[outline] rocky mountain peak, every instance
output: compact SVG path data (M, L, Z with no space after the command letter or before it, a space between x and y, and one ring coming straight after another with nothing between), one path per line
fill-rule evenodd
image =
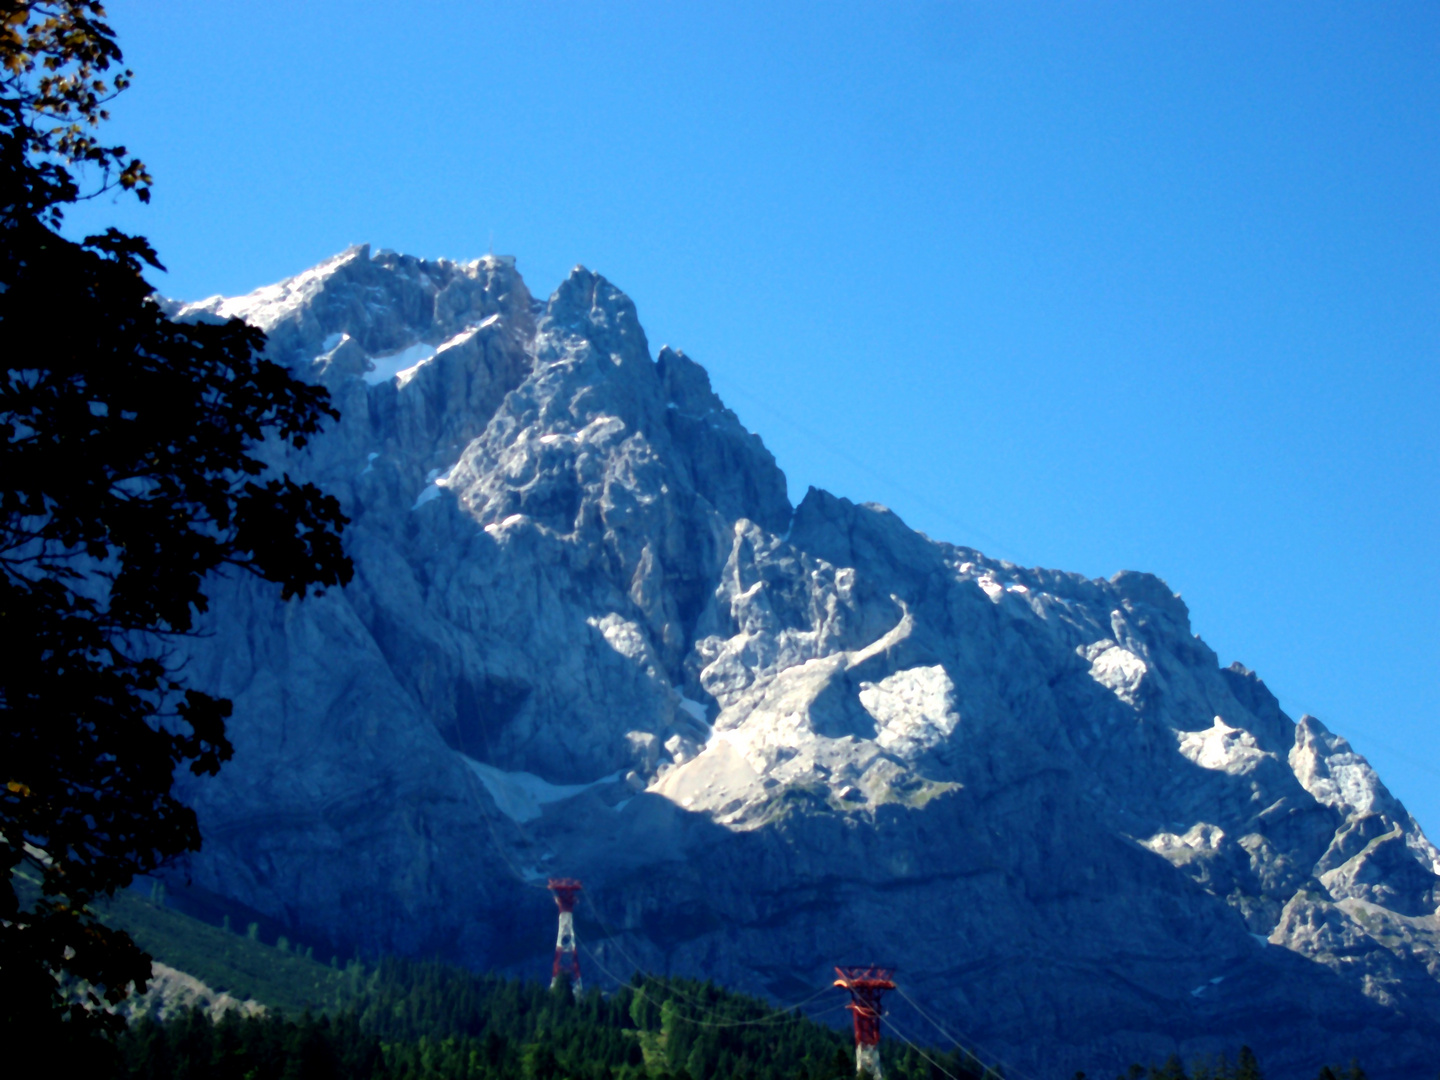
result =
M341 497L357 579L348 589L300 606L249 580L223 581L191 662L197 677L235 700L235 758L217 781L193 786L207 845L188 873L199 886L297 926L372 951L443 952L476 965L539 971L554 912L540 883L557 870L586 880L579 929L608 978L637 966L702 975L784 999L857 952L895 960L913 992L1030 1074L1048 1076L1252 1044L1281 1079L1359 1053L1374 1076L1401 1075L1440 1031L1440 858L1361 755L1310 716L1293 723L1261 680L1241 665L1222 668L1165 581L1125 570L1108 581L1001 561L915 533L893 511L812 489L793 510L775 458L718 398L703 367L668 345L654 359L632 302L606 279L578 266L543 305L534 301L510 258L433 262L359 246L273 287L174 308L182 318L247 317L268 331L270 355L330 388L342 420L300 454L272 458Z

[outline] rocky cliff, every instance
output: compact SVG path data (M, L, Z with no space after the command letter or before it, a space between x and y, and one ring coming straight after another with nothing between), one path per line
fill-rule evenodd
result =
M510 258L429 262L359 247L256 294L175 307L179 318L243 317L268 331L270 355L329 387L343 419L304 452L275 462L341 497L357 576L349 588L298 604L249 579L219 581L207 636L193 648L192 678L235 699L235 757L218 778L190 788L206 838L191 880L293 926L374 951L395 950L544 975L555 929L543 878L559 871L586 881L578 922L589 979L602 983L640 967L713 978L793 1003L827 984L832 963L891 962L901 970L893 1032L941 1043L911 1001L1021 1076L1060 1077L1161 1057L1254 1047L1274 1077L1311 1076L1322 1062L1359 1055L1374 1076L1432 1075L1440 1021L1440 855L1363 759L1312 716L1293 721L1252 671L1219 664L1164 581L1128 571L1108 581L1014 565L916 534L887 509L813 490L793 509L774 458L713 393L703 368L669 347L653 357L631 301L605 279L578 267L545 303L533 300Z

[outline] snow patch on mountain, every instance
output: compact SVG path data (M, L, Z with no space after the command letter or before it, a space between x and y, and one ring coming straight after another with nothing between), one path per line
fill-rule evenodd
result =
M1243 775L1252 772L1262 760L1275 760L1276 756L1261 749L1252 733L1228 725L1221 716L1216 716L1211 727L1200 732L1176 732L1180 754L1203 768Z
M515 946L548 911L534 905L536 866L585 879L587 899L647 965L780 995L849 954L893 958L911 982L1041 1079L1248 1041L1282 1079L1310 1054L1417 1062L1440 1035L1440 855L1360 754L1309 716L1294 723L1253 671L1220 662L1193 630L1185 602L1159 577L1125 570L1107 580L1009 563L916 534L891 510L813 490L795 507L773 456L716 395L703 368L677 349L651 350L631 300L603 277L577 267L546 301L534 301L509 258L435 262L362 247L251 296L179 307L193 317L244 313L269 331L268 355L327 387L342 419L297 455L267 446L276 464L335 493L348 517L355 583L298 606L241 579L220 583L202 636L187 644L193 671L235 701L235 758L212 784L191 785L207 842L190 869L203 887L322 933L339 926L359 946L530 968ZM1339 1029L1384 1035L1341 1048Z
M574 798L598 786L617 782L622 774L616 773L587 783L566 785L553 784L534 774L522 771L508 771L465 757L465 762L481 781L497 808L512 821L521 823L533 821L541 817L546 806Z
M931 665L899 671L877 682L861 682L858 697L860 703L875 720L879 729L876 738L878 746L904 759L912 759L946 741L954 732L960 719L954 705L955 687L943 665Z
M359 245L350 248L297 275L237 297L214 296L181 306L175 316L178 321L186 321L202 314L225 319L240 319L267 331L314 300L334 275L348 264L369 258L369 245Z

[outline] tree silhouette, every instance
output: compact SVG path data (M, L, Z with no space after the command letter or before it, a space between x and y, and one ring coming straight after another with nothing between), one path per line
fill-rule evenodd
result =
M92 0L0 1L0 339L5 354L0 389L0 774L0 852L6 876L0 892L0 1024L33 1040L57 1022L79 1035L121 1024L96 1006L123 999L132 983L143 990L151 964L125 934L106 928L86 905L200 843L195 815L170 794L176 767L212 775L232 753L224 731L231 704L185 684L168 648L206 608L205 578L220 567L236 567L278 583L285 599L349 581L351 570L338 541L345 520L334 498L268 470L253 451L268 436L300 448L332 411L325 391L258 357L264 334L243 324L179 325L163 315L144 276L145 265L161 268L147 242L112 229L76 244L59 235L65 205L113 188L147 198L150 179L141 161L95 139L109 99L128 85L130 72L104 79L122 59L102 7Z

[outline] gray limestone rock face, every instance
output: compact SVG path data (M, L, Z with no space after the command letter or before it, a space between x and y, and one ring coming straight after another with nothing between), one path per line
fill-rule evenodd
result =
M1108 581L1012 564L918 535L887 509L813 490L793 509L774 457L715 395L703 368L677 350L652 352L631 301L604 278L578 267L544 304L533 300L510 258L430 262L360 247L250 296L172 306L177 318L245 317L269 332L269 355L330 389L342 418L302 452L268 459L340 497L357 576L349 587L299 604L250 579L222 578L187 664L195 683L233 698L235 757L215 780L187 784L206 842L186 870L193 884L295 927L364 950L429 954L543 977L554 930L547 874L585 880L577 924L592 982L626 978L635 967L708 977L788 1003L812 997L835 963L890 961L906 989L891 1020L910 1038L943 1045L928 1017L1036 1080L1253 1046L1274 1078L1313 1076L1321 1064L1359 1056L1374 1078L1417 1076L1440 1037L1440 855L1363 758L1311 716L1294 723L1252 671L1220 666L1163 580L1127 570Z

